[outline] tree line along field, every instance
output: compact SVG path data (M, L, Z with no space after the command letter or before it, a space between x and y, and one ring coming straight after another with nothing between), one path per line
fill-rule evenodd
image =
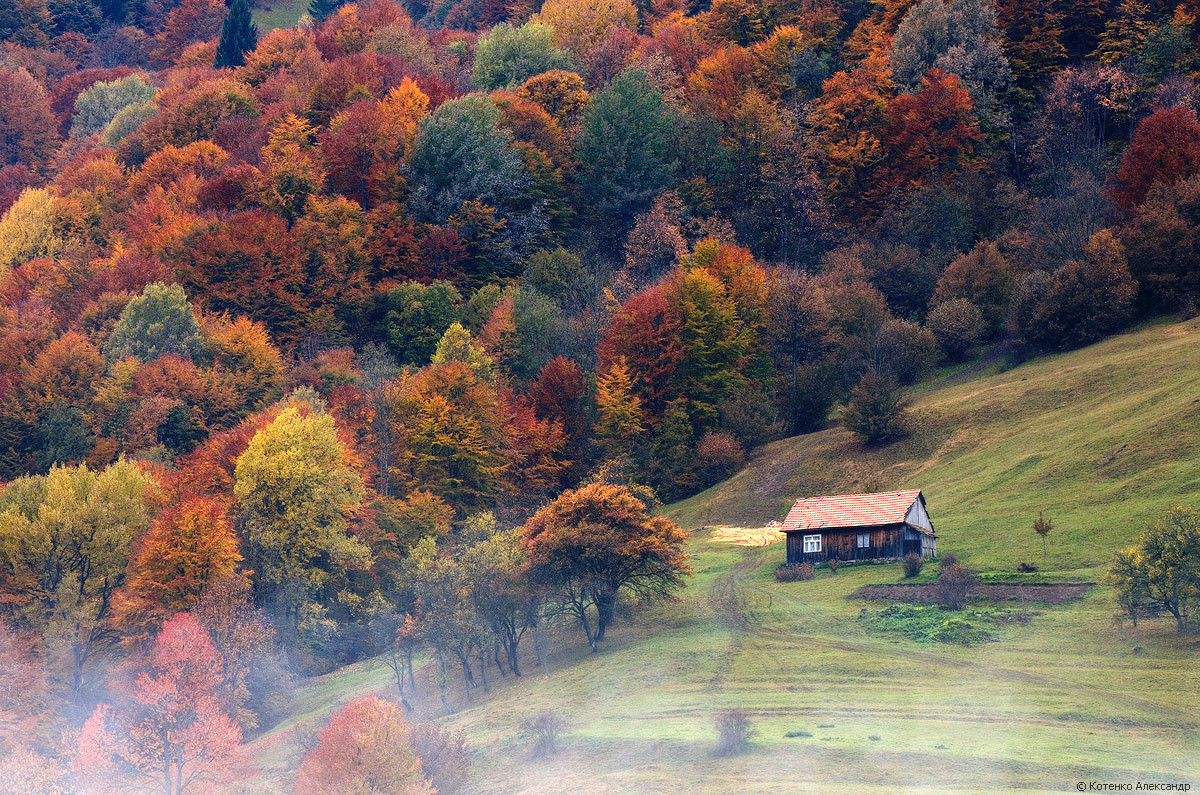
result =
M507 678L479 702L438 720L467 734L473 747L472 792L781 791L815 788L837 792L1063 790L1082 780L1194 781L1200 770L1195 704L1200 688L1195 637L1177 634L1169 617L1142 621L1136 629L1115 624L1111 589L1100 584L1077 602L1000 607L1033 611L1028 623L1000 622L993 641L969 647L913 641L893 632L875 633L858 619L862 609L877 613L887 605L846 598L863 585L901 581L900 564L848 566L806 582L776 583L772 571L783 559L783 546L737 546L703 526L758 523L784 512L790 494L812 491L919 486L925 490L939 534L939 552L954 551L985 574L1010 573L1024 560L1040 566L1036 580L1097 581L1114 552L1166 507L1200 499L1194 429L1200 398L1192 352L1200 341L1200 321L1156 323L1078 352L1035 360L1008 370L980 375L945 372L918 399L913 412L924 420L910 446L867 452L842 429L770 445L740 475L667 510L682 526L695 528L688 546L696 574L676 602L634 610L635 620L618 623L601 655L586 654L575 641L556 642L547 679L537 670L516 683ZM371 659L305 685L305 713L255 743L268 783L284 787L295 755L295 727L318 723L334 704L366 692L391 690L391 672ZM748 753L715 758L713 716L728 707L747 711L758 733ZM559 755L534 761L521 722L544 708L558 711L567 726ZM1039 509L1055 519L1046 558L1031 527ZM414 702L419 714L440 714L429 679ZM1109 454L1122 446L1138 457L1118 470L1104 470ZM976 603L965 618L998 608ZM1027 463L1035 455L1046 456L1042 469Z

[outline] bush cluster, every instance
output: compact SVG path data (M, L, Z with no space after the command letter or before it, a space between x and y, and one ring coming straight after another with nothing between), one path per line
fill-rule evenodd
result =
M775 579L780 582L806 581L813 579L814 573L813 566L809 563L803 562L798 564L783 564L777 567L775 571Z

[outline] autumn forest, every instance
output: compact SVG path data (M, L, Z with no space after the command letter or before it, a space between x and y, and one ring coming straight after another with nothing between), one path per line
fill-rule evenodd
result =
M361 699L333 717L286 786L300 792L457 792L470 758L463 736L405 717L416 665L438 668L437 697L448 712L542 662L547 635L599 650L625 604L669 599L691 576L686 535L660 509L731 477L766 443L843 422L871 446L903 436L905 394L936 368L1079 348L1159 316L1200 312L1200 4L1102 0L312 0L293 26L261 27L259 0L0 0L0 518L0 778L22 792L229 792L255 775L247 742L287 717L293 683L375 656L390 661L400 701Z

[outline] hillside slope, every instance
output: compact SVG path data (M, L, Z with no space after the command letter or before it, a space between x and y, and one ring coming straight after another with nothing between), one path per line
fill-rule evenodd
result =
M782 545L737 546L713 530L699 529L689 542L696 574L676 602L633 609L633 621L620 621L599 654L589 654L574 626L556 634L547 677L530 660L520 681L508 677L467 705L456 678L448 686L455 713L446 717L437 696L435 665L423 667L415 715L464 732L474 751L470 792L837 792L1071 790L1077 781L1187 781L1200 785L1200 646L1165 619L1143 621L1137 629L1113 625L1111 593L1101 586L1069 605L1001 605L993 641L963 648L879 631L865 620L885 606L846 598L864 584L900 581L899 564L852 567L805 582L777 583L771 573L782 557ZM925 489L944 549L954 549L980 568L1009 571L1017 561L1031 560L1055 577L1095 578L1118 545L1133 537L1145 520L1172 503L1200 502L1200 321L1158 324L1089 348L956 384L930 385L915 402L920 421L909 439L884 450L864 450L839 428L779 442L757 455L744 473L669 510L685 526L756 523L779 517L796 494L916 485ZM374 660L313 680L299 693L296 718L255 743L263 774L259 788L286 791L305 742L336 705L366 692L392 693L387 670ZM751 751L733 758L714 758L714 714L729 707L746 711L758 732ZM555 709L567 726L559 755L532 761L521 721L545 709ZM1029 525L1040 508L1056 521L1047 560ZM960 615L976 624L989 622L986 604Z
M782 518L796 496L922 487L939 536L939 550L952 549L979 565L1009 569L1025 559L1051 569L1077 569L1104 565L1115 548L1136 536L1147 519L1178 503L1200 503L1200 319L1181 323L1158 323L1082 350L1041 358L1008 370L953 385L927 388L913 400L913 431L907 439L882 449L866 449L841 427L783 440L766 447L736 476L672 508L670 514L684 526L759 524ZM1031 528L1039 510L1054 520L1049 559L1043 565L1041 543Z

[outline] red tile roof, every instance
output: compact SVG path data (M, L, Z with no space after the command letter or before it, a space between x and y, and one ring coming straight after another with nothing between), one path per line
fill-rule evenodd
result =
M793 505L784 521L781 532L802 530L874 526L903 523L909 509L921 494L920 489L879 493L816 497L799 499Z

